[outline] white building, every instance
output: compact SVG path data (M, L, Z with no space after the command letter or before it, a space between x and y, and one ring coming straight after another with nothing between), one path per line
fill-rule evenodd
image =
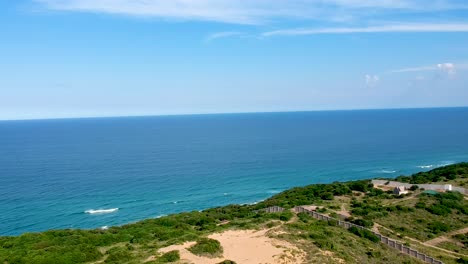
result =
M407 194L408 192L405 187L406 186L398 186L394 188L393 193L397 195Z

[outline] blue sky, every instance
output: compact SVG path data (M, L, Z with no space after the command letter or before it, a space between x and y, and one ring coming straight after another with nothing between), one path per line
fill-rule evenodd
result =
M170 0L6 0L0 3L0 119L17 119L110 116L207 113L388 108L468 106L468 2L464 0L288 0Z

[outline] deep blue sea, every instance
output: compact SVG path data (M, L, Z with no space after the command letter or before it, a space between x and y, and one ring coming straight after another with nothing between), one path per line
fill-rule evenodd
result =
M0 235L16 235L26 232L63 228L95 228L122 224L179 212L197 210L234 203L254 203L293 186L377 177L394 177L461 161L468 161L468 108L441 109L379 110L207 115L47 120L27 121L0 121ZM111 212L98 214L87 211L120 208Z

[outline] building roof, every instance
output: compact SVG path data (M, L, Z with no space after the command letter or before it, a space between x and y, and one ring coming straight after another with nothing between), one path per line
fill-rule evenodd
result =
M436 195L439 193L437 191L431 190L425 190L423 193L431 195Z

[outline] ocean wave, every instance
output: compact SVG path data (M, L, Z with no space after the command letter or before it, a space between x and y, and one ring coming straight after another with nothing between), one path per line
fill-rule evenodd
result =
M442 163L437 165L437 167L443 167L448 166L456 163L454 162L445 162L447 163Z
M271 194L277 194L281 192L282 191L276 190L270 190L266 191L266 193Z
M454 164L456 162L445 162L443 163L442 163L434 165L433 164L427 165L422 165L416 167L423 169L427 169L443 167Z
M103 226L99 229L103 230L107 230L110 228L107 226Z
M95 209L97 210L93 209L87 210L84 212L87 214L107 214L115 212L119 210L119 208L113 208L111 209Z
M382 173L387 174L392 174L398 172L395 170L381 170L378 172Z
M417 166L417 167L422 169L426 169L434 167L434 165L419 165L421 166Z

